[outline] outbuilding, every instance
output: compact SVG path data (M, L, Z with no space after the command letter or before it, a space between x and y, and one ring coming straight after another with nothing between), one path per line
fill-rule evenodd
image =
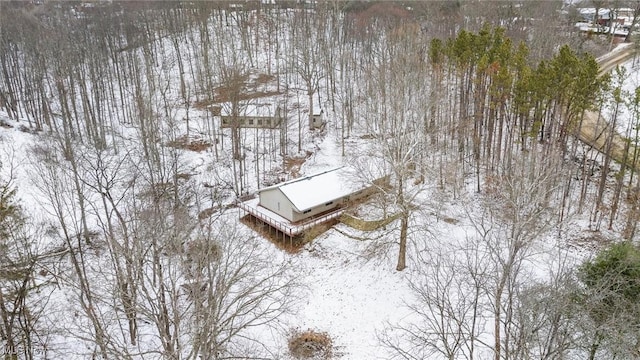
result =
M325 126L326 123L323 116L324 114L324 110L317 110L319 111L314 111L310 120L311 120L310 127L311 130L316 129L320 129Z

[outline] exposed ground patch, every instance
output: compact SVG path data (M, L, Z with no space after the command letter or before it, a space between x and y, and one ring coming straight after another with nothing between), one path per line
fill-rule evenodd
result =
M268 240L281 250L293 254L297 253L308 243L331 228L339 222L337 219L332 220L325 223L319 224L306 231L302 234L292 237L272 227L258 219L250 215L245 215L239 221L255 231L263 237Z
M291 355L296 359L329 359L333 358L333 345L332 340L326 332L319 332L312 330L308 330L304 331L294 330L290 336L288 342L288 347Z
M277 78L273 75L263 74L257 74L254 78L247 74L241 76L226 84L221 85L213 89L213 99L209 100L207 99L200 100L193 105L199 109L204 109L211 108L215 112L214 105L225 102L236 101L244 101L261 98L275 96L283 93L276 90L270 90L266 89L268 85L275 82ZM262 89L257 89L262 86Z
M196 152L200 152L204 151L212 146L211 142L207 140L197 137L188 137L185 135L179 137L174 140L167 143L166 145L170 147L180 149L192 151Z
M284 159L285 172L290 174L292 178L298 178L300 175L300 171L301 167L304 163L313 153L307 150L304 155L296 156L289 156Z

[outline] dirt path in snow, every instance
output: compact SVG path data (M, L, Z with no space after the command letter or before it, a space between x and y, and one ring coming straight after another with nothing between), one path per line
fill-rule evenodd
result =
M587 111L583 118L578 139L604 154L607 150L607 138L611 134L611 153L612 159L621 164L624 162L625 141L623 136L613 129L610 125L599 113L592 111ZM636 49L632 46L627 46L619 50L615 50L599 58L598 63L600 66L600 75L606 74L612 70L618 65L622 64L636 54ZM633 159L633 147L626 158L628 162ZM631 167L631 164L626 165Z

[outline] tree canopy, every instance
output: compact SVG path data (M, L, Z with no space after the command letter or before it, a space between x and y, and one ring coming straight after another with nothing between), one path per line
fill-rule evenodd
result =
M599 351L607 351L611 356L618 355L628 356L632 354L637 355L638 325L640 321L640 248L630 242L622 242L613 245L599 253L594 259L586 261L578 270L578 276L584 287L580 303L591 322L592 341L590 347L590 359L594 359Z

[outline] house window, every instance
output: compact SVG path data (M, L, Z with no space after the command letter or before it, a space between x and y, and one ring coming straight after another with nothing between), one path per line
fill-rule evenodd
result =
M248 123L249 125L253 125L254 124L254 120L255 119L252 118L248 119Z
M262 119L257 119L257 125L262 126Z
M311 209L307 210L302 213L306 214L311 212Z
M228 125L229 121L228 123L228 119L223 119L222 122L223 125Z
M327 203L326 202L325 206L328 206L333 204L333 201L331 201Z

